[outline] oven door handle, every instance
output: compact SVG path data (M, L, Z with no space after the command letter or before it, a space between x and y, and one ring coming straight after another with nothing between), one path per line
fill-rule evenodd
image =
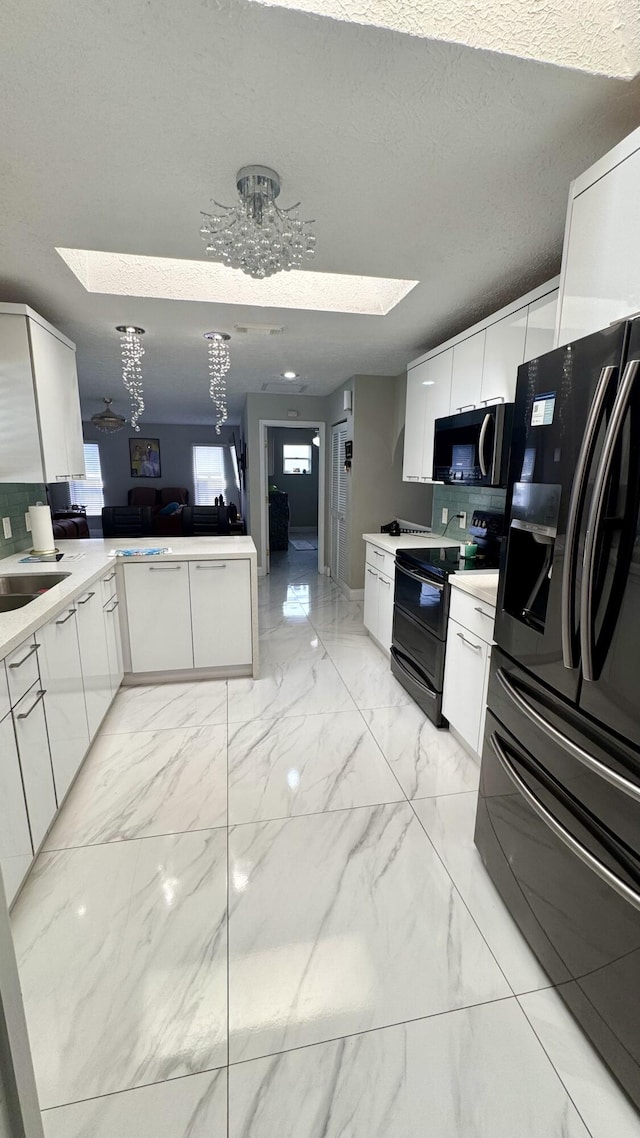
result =
M392 657L401 671L431 699L436 700L440 693L428 686L424 679L415 670L408 667L406 657L393 646L390 650Z
M422 584L426 584L442 592L444 588L444 584L429 578L421 576L414 572L404 567L403 565L396 561L396 569L406 575Z
M572 852L605 883L609 886L621 897L640 911L640 895L619 878L588 850L561 825L554 816L533 793L517 773L502 748L495 733L489 738L492 748L506 774L533 811L559 839Z
M484 455L484 451L487 432L493 416L488 411L485 415L480 432L479 443L479 462L482 474L485 478L488 473Z
M640 787L631 782L601 762L566 736L544 718L518 691L500 667L496 674L496 678L506 693L520 711L550 739L573 758L618 789L640 803Z

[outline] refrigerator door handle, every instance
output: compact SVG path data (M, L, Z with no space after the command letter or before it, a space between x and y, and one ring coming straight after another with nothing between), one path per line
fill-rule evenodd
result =
M550 723L534 708L527 701L508 678L503 669L499 668L495 676L505 692L525 717L537 726L549 738L573 758L618 789L640 803L640 786L636 785L601 762L566 736Z
M573 617L575 582L575 558L580 518L597 436L611 383L617 376L618 369L613 365L602 368L591 408L577 462L569 504L561 589L561 631L563 663L565 668L572 669L579 664L573 641Z
M509 761L494 732L490 738L492 748L505 772L532 810L563 843L589 868L621 897L640 911L640 895L617 876L588 850L561 825L554 816L538 799L520 777Z
M583 674L586 680L595 681L593 611L593 595L594 591L598 540L607 494L607 488L616 446L619 440L640 365L640 359L627 362L613 408L610 425L606 436L598 469L596 474L586 534L583 561L583 570L580 603L580 640Z
M479 443L479 462L482 474L485 478L487 474L487 466L485 460L484 454L486 435L492 419L491 413L487 413L484 418L480 432Z

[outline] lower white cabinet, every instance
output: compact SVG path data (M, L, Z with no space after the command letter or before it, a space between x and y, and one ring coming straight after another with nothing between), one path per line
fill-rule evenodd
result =
M13 708L13 720L32 839L34 850L38 848L54 817L57 807L44 707L44 690L37 681Z
M363 621L364 625L385 651L389 654L392 640L394 589L394 581L367 564L365 568L365 587Z
M188 563L191 610L191 626L193 645L193 667L198 668L247 665L252 661L252 638L250 564L249 560L202 560Z
M450 618L448 625L442 711L445 717L474 752L479 753L481 745L481 728L483 728L490 653L490 646L478 636Z
M188 563L184 561L152 564L128 564L124 568L132 673L194 669Z
M0 860L7 899L10 904L31 861L33 852L15 735L12 716L8 714L0 722Z
M38 631L40 676L42 685L46 692L44 702L55 785L58 801L62 800L84 757L89 745L89 733L78 638L77 609L75 603Z
M88 591L75 600L78 635L86 708L90 740L94 737L111 703L112 693L108 652L103 611L103 605L99 582L95 582Z

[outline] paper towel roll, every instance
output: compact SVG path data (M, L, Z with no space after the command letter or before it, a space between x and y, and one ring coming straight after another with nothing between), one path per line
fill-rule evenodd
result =
M52 525L51 511L48 505L29 506L29 513L33 546L32 552L38 554L49 554L55 551L55 544Z

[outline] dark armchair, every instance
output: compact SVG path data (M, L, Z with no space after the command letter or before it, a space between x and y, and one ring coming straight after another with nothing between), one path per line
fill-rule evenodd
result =
M229 506L199 506L191 507L185 506L182 511L183 533L186 536L230 535Z
M131 507L146 507L155 508L158 504L158 491L155 487L141 486L137 486L129 489L128 494L128 505Z
M152 535L153 529L153 510L149 507L128 507L103 507L102 512L102 522L103 534L105 538L125 538L144 537Z
M176 502L182 505L188 505L189 501L189 492L187 488L183 487L163 487L158 491L159 497L159 504L161 508L173 502Z

